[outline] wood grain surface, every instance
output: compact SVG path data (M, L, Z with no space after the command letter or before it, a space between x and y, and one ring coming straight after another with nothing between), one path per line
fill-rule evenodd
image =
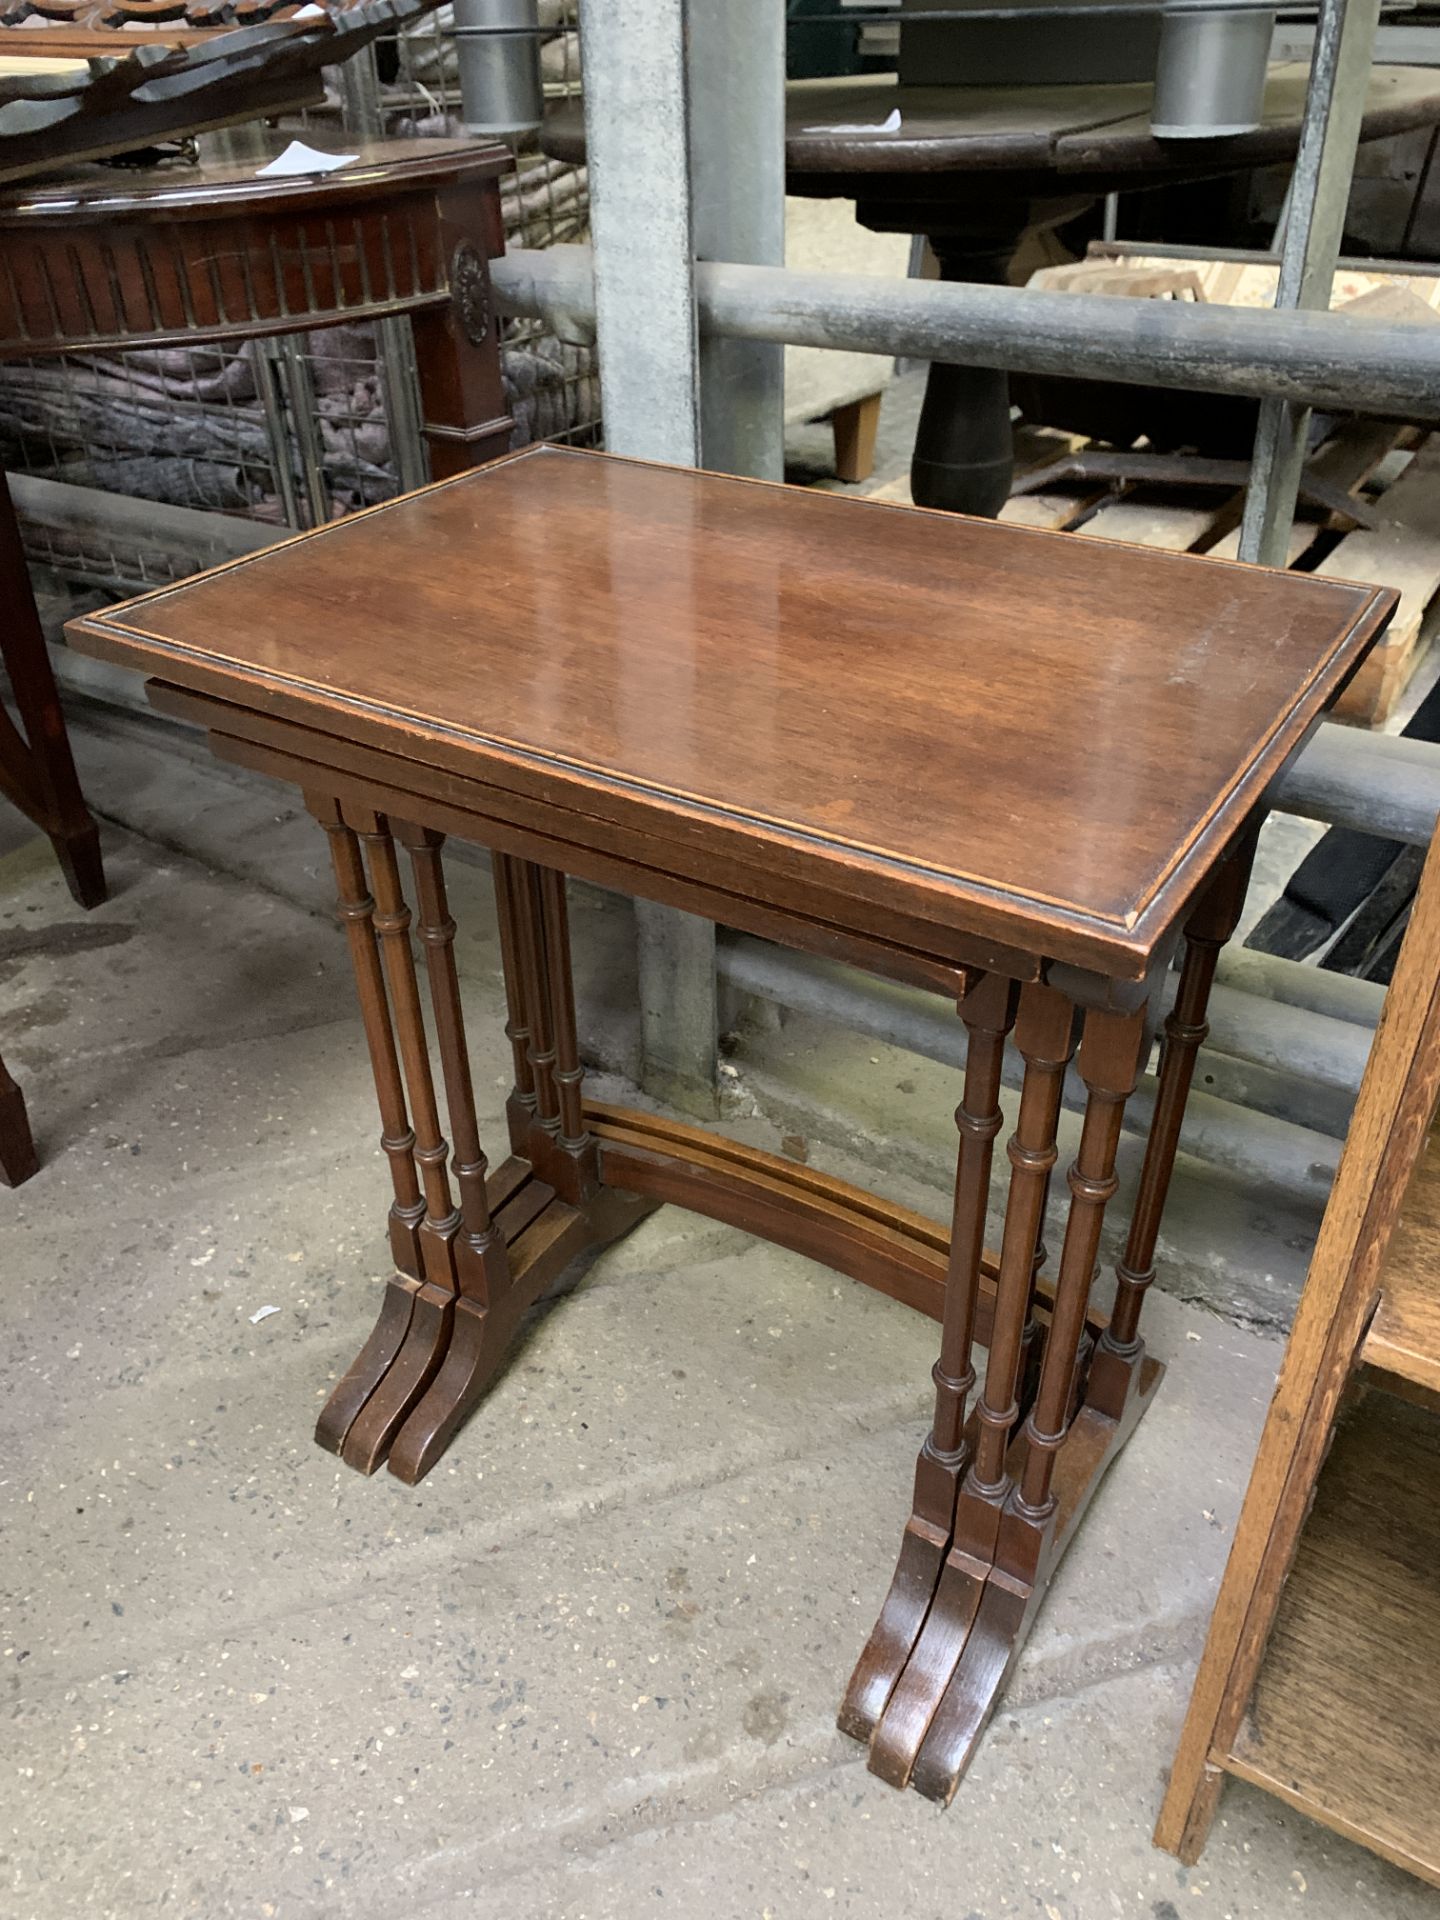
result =
M1364 1357L1366 1364L1440 1394L1440 1137L1432 1131L1413 1176L1381 1275L1381 1300L1365 1340Z
M628 826L670 833L688 849L677 873L724 852L785 863L852 896L1132 979L1139 976L1268 781L1358 664L1394 607L1388 591L1097 543L569 450L539 448L71 625L75 644L194 688Z
M1248 1712L1241 1726L1228 1769L1420 1876L1440 1886L1440 1738L1440 1425L1433 1413L1373 1391L1338 1429L1284 1592Z

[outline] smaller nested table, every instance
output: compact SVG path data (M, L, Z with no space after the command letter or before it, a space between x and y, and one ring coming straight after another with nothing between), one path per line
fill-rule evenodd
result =
M412 315L426 441L434 476L453 474L505 450L510 434L489 292L489 260L504 248L497 179L510 163L504 148L470 142L402 140L364 145L354 163L328 174L259 178L260 159L190 168L165 165L130 174L93 164L0 193L0 360L258 338L401 314ZM91 908L106 898L98 831L81 795L5 475L0 470L0 651L24 733L0 706L0 792L49 835L76 901ZM0 1178L16 1185L36 1168L22 1096L0 1063Z
M616 1237L659 1200L674 1200L803 1251L942 1320L933 1427L921 1450L894 1583L843 1699L841 1726L868 1743L874 1772L943 1800L952 1794L1079 1514L1153 1393L1161 1372L1138 1327L1216 956L1238 913L1261 795L1382 630L1396 599L1389 591L1109 545L578 452L539 448L71 626L77 646L147 671L154 703L206 725L217 754L297 784L329 837L370 1050L392 1183L388 1230L396 1269L374 1332L322 1413L316 1438L357 1467L419 1480L484 1393L525 1313L575 1255ZM950 1230L795 1164L658 1116L585 1102L566 927L566 872L947 993L969 1033ZM447 833L492 847L514 1066L507 1159L490 1171L479 1138L441 860ZM1184 958L1139 1190L1109 1317L1090 1298L1125 1104L1149 1046L1156 987L1183 940ZM1063 1244L1053 1260L1042 1238L1063 1089L1073 1059L1087 1098ZM1012 1038L1025 1066L999 1256L983 1246L1004 1050ZM442 1133L398 846L407 853L455 1157ZM847 1560L839 1539L821 1557L832 1579Z

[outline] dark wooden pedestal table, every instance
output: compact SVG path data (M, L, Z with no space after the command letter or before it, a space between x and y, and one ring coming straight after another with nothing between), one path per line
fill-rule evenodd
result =
M1383 628L1395 596L1374 589L1054 536L576 452L536 449L71 626L76 645L149 671L156 706L203 723L218 755L297 784L328 834L367 1033L393 1187L389 1236L396 1268L375 1331L322 1414L317 1437L355 1466L419 1480L484 1392L523 1316L576 1254L614 1238L659 1200L674 1200L803 1251L942 1319L934 1425L921 1451L894 1583L840 1709L883 1778L949 1799L1078 1516L1157 1385L1138 1325L1216 955L1238 912L1260 796ZM969 1035L951 1232L793 1163L651 1115L585 1104L576 1045L563 874L571 873L951 995ZM507 1160L490 1172L478 1136L441 859L449 833L492 847L514 1063ZM1095 1316L1089 1299L1124 1107L1148 1048L1157 982L1183 941L1179 995L1166 1025L1155 1114L1112 1316ZM1067 1225L1053 1272L1041 1240L1064 1082L1072 1060L1087 1094ZM1004 1048L1012 1038L1025 1066L999 1258L983 1248ZM411 934L421 945L455 1159L442 1132Z
M1301 134L1308 69L1292 62L1269 70L1261 125L1251 132L1218 139L1155 140L1149 129L1154 90L1150 82L965 86L898 85L893 75L791 81L786 90L786 191L795 196L854 200L860 222L879 231L925 235L947 280L1004 285L1015 250L1028 227L1061 225L1108 193L1213 178L1294 159ZM1009 380L1003 369L934 361L930 366L911 468L912 497L921 505L994 516L1007 499L1013 474ZM1388 65L1371 69L1359 136L1366 141L1440 122L1440 85L1432 71ZM568 161L584 161L584 115L578 103L565 102L547 119L540 137L547 152Z

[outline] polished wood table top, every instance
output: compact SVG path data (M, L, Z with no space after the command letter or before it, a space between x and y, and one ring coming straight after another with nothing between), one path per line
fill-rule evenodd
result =
M569 450L538 448L77 623L82 644L175 683L326 729L623 827L643 816L677 866L722 854L756 869L785 868L869 901L1122 977L1138 978L1218 853L1375 638L1394 604L1390 591L910 510Z

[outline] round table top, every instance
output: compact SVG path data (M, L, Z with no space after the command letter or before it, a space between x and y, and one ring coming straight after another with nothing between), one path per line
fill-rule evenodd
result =
M343 167L273 176L258 171L292 144L286 137L270 134L263 151L253 156L188 165L172 162L134 170L88 161L0 192L0 225L134 219L167 220L274 212L321 200L329 207L439 184L467 173L498 173L511 163L507 149L480 140L400 139L355 143L338 150L352 156Z
M1185 177L1211 176L1293 158L1298 142L1309 70L1302 62L1272 66L1267 82L1262 125L1252 133L1208 140L1156 140L1148 125L1154 86L1147 82L1066 86L904 87L892 76L792 81L786 95L787 188L799 194L871 193L918 178L983 172L1100 190L1114 176ZM1379 65L1370 72L1361 138L1374 139L1440 122L1440 71ZM544 123L540 143L551 156L576 162L584 157L583 115L578 103L567 103Z
M483 191L511 161L505 148L470 140L362 142L337 169L314 170L315 148L297 158L304 171L265 176L266 152L189 167L165 165L134 171L89 164L0 194L0 358L258 337L455 303L467 328L488 328L486 258L499 240L499 212ZM457 184L467 217L454 227L445 209ZM278 136L268 143L272 156L290 144Z

